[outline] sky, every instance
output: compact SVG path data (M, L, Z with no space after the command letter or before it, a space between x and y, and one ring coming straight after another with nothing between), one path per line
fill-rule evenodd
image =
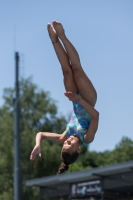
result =
M15 81L15 64L14 55L17 50L20 56L20 77L27 78L33 76L33 81L39 88L50 92L51 97L57 102L59 113L68 116L72 109L72 104L64 95L65 90L63 83L63 78L61 68L54 51L47 32L46 25L54 20L60 21L64 25L65 33L77 50L80 56L81 62L85 72L91 80L97 91L98 96L97 103L95 108L99 111L100 115L99 127L94 140L90 145L90 150L100 151L113 150L123 137L123 135L133 140L133 65L133 1L131 0L75 0L71 1L51 0L22 0L19 1L15 0L5 0L0 2L0 70L0 107L3 103L3 89L9 87L14 87Z

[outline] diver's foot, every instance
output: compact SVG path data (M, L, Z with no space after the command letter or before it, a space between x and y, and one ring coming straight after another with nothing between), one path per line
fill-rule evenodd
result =
M51 24L48 23L47 28L49 34L50 40L51 38L52 43L56 43L58 41L58 37L55 30L52 28Z
M56 21L53 21L52 23L57 35L58 35L59 38L61 38L65 36L65 32L61 23Z

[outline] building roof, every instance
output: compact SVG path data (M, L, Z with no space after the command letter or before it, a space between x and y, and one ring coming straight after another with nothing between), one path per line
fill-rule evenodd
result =
M78 183L95 180L101 179L104 180L104 191L106 191L106 193L110 193L120 195L133 195L133 161L129 161L129 162L122 163L108 166L95 168L87 170L84 170L76 172L62 174L39 178L28 180L26 182L26 186L31 186L29 187L36 186L44 189L44 195L48 197L51 196L68 195L70 191L70 184L74 183Z

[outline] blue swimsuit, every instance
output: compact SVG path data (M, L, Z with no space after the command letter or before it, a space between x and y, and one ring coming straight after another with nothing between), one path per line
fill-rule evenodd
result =
M90 124L91 118L91 117L87 111L80 103L76 102L74 102L73 105L73 109L70 119L69 123L67 124L66 131L66 135L68 139L71 135L76 135L81 141L83 145L87 145L87 143L85 143L84 139L84 135L87 131Z

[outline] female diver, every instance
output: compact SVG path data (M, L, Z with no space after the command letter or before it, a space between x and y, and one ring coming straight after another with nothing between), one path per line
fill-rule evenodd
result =
M85 73L81 65L79 56L76 50L66 36L62 24L56 21L52 21L53 27L49 24L47 26L48 32L59 61L61 65L62 70L64 77L64 83L66 91L64 94L73 104L73 109L70 120L66 127L66 130L61 134L54 133L42 132L37 133L36 138L36 144L32 152L29 159L34 160L37 154L41 157L41 151L40 144L43 139L51 139L55 141L63 144L61 154L61 158L62 162L57 173L60 174L69 169L69 165L76 161L79 155L80 151L80 144L88 144L93 141L96 132L98 127L99 112L94 108L97 98L97 94L95 89L90 80Z

